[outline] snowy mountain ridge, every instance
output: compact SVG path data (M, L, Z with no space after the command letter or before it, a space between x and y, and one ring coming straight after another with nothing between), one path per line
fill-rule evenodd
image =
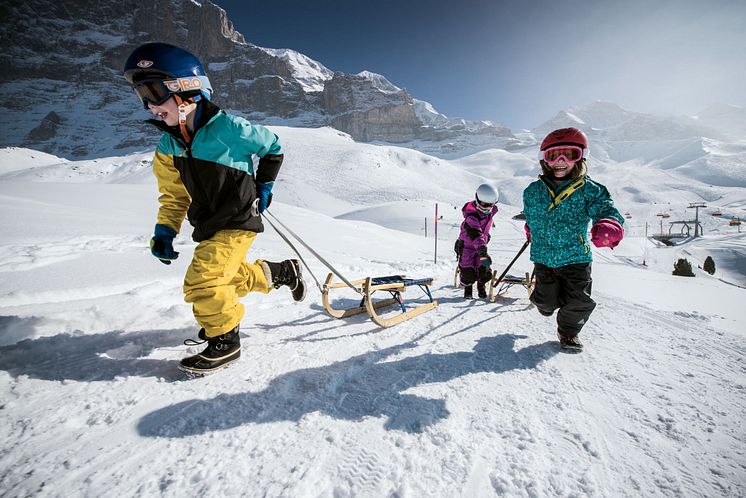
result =
M734 143L746 137L746 114L736 106L715 106L700 113L696 119L688 117L660 117L628 111L608 101L567 109L529 133L516 133L492 121L450 118L437 111L433 105L415 98L383 76L365 70L354 76L332 71L321 63L291 49L260 48L246 41L231 23L223 9L208 1L200 3L164 0L134 8L105 0L88 9L73 5L62 9L52 0L35 0L9 5L8 18L14 20L5 35L8 48L0 57L8 69L0 85L9 102L6 125L0 133L0 146L22 146L70 158L96 158L136 152L150 146L153 131L141 121L148 115L141 109L120 76L121 65L131 48L159 33L161 38L186 47L203 57L216 90L216 103L253 121L270 125L310 127L332 126L347 133L359 141L406 146L441 158L454 158L497 147L516 152L531 147L550 129L583 123L602 159L607 156L619 161L629 159L630 149L640 150L646 161L667 160L668 149L654 155L645 142L705 138ZM207 34L203 37L186 37L189 27ZM53 46L38 41L51 36L61 41ZM160 11L173 13L161 23L155 22ZM606 147L603 142L625 142L617 147ZM81 70L72 75L71 65Z
M543 123L534 130L538 135L543 135L554 129L575 125L588 131L592 136L608 140L621 141L670 140L692 138L705 136L711 138L719 139L723 138L716 130L706 127L687 116L673 117L663 117L625 110L615 103L606 101L596 101L584 107L574 107L561 111L551 119Z
M0 60L7 69L0 85L9 103L7 124L0 135L0 146L23 146L71 158L91 158L134 152L149 144L147 128L142 125L144 114L121 76L123 61L136 45L157 39L182 46L196 54L205 64L215 91L215 100L220 106L259 123L298 126L332 126L350 134L358 141L419 144L419 140L435 151L445 140L453 139L469 148L471 130L456 127L436 128L425 126L412 109L411 96L380 75L365 71L355 76L332 71L319 62L291 49L262 48L249 43L235 28L223 9L209 1L161 0L133 5L107 0L89 6L79 5L60 6L52 0L9 3L5 13L10 22L2 35L6 49L0 55ZM482 124L480 128L503 140L513 136L505 126ZM55 39L60 43L50 45L40 40Z
M324 91L324 83L333 77L333 72L320 63L296 51L289 49L278 49L264 48L260 47L260 49L286 62L294 79L299 82L305 91L309 93Z

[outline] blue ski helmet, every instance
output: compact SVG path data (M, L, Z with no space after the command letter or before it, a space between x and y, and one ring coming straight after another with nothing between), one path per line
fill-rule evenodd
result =
M154 42L141 45L132 52L125 63L123 71L125 79L132 85L147 110L149 102L155 105L159 105L166 101L173 94L181 94L185 98L201 96L209 100L212 92L212 87L201 63L195 55L181 48L166 43Z

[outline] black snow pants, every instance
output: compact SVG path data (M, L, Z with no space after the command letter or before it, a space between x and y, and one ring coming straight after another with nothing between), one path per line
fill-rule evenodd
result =
M492 277L492 271L490 266L483 266L481 264L478 268L464 267L460 267L460 281L463 286L469 286L478 281L481 284L486 284Z
M556 268L552 268L536 263L535 268L535 287L530 298L538 309L547 314L558 309L557 320L558 330L562 335L570 337L576 336L584 326L596 305L595 301L591 297L591 290L592 284L590 263L574 264Z

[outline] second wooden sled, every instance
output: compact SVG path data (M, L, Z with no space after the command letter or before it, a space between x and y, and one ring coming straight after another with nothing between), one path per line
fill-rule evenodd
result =
M399 275L382 277L369 277L349 282L359 290L363 297L359 305L351 308L337 309L332 307L329 295L329 290L347 287L347 284L341 282L333 283L333 273L329 273L323 286L322 293L322 303L328 314L335 318L342 318L366 312L374 323L382 327L389 327L410 319L438 306L438 302L433 300L429 288L433 282L433 278L409 279ZM407 288L415 285L425 292L430 302L408 310L401 295ZM379 315L375 310L396 304L401 307L401 313L389 318L385 318ZM373 301L373 294L377 291L384 291L389 293L392 297L377 301Z
M489 302L495 302L497 298L501 297L514 285L522 285L527 291L529 296L531 295L535 282L533 276L526 272L524 277L520 277L508 274L505 275L497 282L497 272L493 272L493 277L489 284Z

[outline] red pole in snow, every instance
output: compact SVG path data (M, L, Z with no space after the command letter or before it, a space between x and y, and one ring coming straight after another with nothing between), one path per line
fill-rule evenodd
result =
M438 203L436 203L435 206L435 230L434 234L435 244L435 250L434 263L437 264L437 252L438 230Z

